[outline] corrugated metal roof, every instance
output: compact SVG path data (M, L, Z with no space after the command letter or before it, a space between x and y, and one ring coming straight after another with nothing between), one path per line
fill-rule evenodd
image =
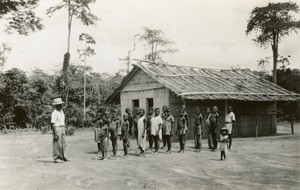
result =
M207 99L214 100L222 100L226 99L231 100L256 101L295 101L300 99L300 95L289 91L255 75L248 69L208 69L193 67L164 64L152 63L146 63L139 60L134 66L133 72L130 72L126 78L131 78L137 70L137 67L155 79L161 84L172 91L176 94L185 98L194 100L198 99L203 100ZM124 80L115 93L117 93L125 86Z

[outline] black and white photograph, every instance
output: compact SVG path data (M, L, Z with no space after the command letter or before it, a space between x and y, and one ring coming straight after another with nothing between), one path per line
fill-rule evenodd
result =
M300 0L75 0L0 0L0 189L7 190L128 190L151 189L164 190L235 189L242 190L261 189L300 190Z

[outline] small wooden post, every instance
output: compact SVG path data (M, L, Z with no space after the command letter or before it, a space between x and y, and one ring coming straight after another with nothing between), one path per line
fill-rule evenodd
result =
M227 100L225 100L225 116L226 118L228 104Z
M258 110L258 106L256 103L255 105L254 120L255 134L256 139L258 136L258 117L259 115Z
M259 116L258 111L258 107L256 104L256 122L255 127L256 139L258 136L258 114Z
M182 97L183 105L184 108L186 108L186 104L185 99L186 98Z
M289 102L289 112L291 124L291 133L293 136L294 132L294 121L293 120L294 116L293 112L294 113L293 105L292 102Z
M291 131L293 136L294 132L294 124L293 119L294 115L295 114L291 113Z
M225 103L225 107L224 111L225 109L224 120L223 126L220 126L220 129L221 129L226 126L226 119L227 111L228 103L226 98ZM235 133L234 132L232 128L232 133L231 134ZM218 121L221 122L221 120ZM220 123L218 124L220 125Z

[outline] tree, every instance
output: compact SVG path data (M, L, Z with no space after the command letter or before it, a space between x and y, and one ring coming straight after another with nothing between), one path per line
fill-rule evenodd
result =
M12 0L8 1L1 1L0 8L0 19L3 20L7 21L5 31L9 33L10 34L14 32L15 31L19 34L23 35L27 35L31 32L37 31L43 29L43 26L41 22L42 20L41 18L36 16L35 12L33 10L38 6L39 0Z
M80 57L82 62L84 62L84 97L84 103L83 101L84 109L83 108L84 115L84 121L86 118L86 58L92 56L96 54L94 49L89 46L89 45L96 44L96 42L92 36L86 33L82 33L79 37L79 41L81 41L85 42L85 48L80 50L78 50L79 56Z
M0 21L4 21L5 27L5 31L9 34L16 32L21 35L27 36L30 32L38 31L43 29L42 20L41 18L36 16L35 12L33 11L38 5L39 0L9 0L5 1L0 1ZM6 54L12 50L7 43L2 43L0 50L0 67L4 67L7 58Z
M67 50L67 54L66 52L64 56L63 67L63 76L65 84L68 85L67 72L68 72L70 56L71 35L72 23L74 17L80 20L83 24L87 26L96 24L96 21L99 20L95 15L91 13L91 11L89 7L90 4L95 2L95 0L62 0L62 2L58 5L47 9L47 14L51 16L53 15L53 13L59 10L64 8L67 9L68 13L68 31Z
M265 7L258 7L254 8L251 14L247 24L246 35L248 35L252 32L258 33L254 41L257 44L261 46L266 46L270 44L272 48L273 54L273 81L276 85L277 81L277 74L276 69L277 71L278 53L278 45L280 42L281 38L288 35L292 32L296 32L300 27L300 21L296 21L292 15L292 13L299 13L299 8L297 4L290 2L286 3L270 3Z
M178 52L178 49L176 49L172 48L172 45L176 43L165 38L164 35L165 35L163 31L156 29L152 29L145 27L144 28L144 34L138 35L139 39L145 42L145 46L151 49L149 53L145 55L145 57L147 60L155 62L156 61L162 61L162 54L168 53L170 54Z
M11 52L11 47L6 43L2 43L2 45L0 47L0 69L1 67L3 68L7 60L7 54ZM1 72L1 68L0 70Z
M25 72L21 70L14 68L13 69L6 71L4 75L2 83L3 83L4 87L2 93L3 91L3 96L1 99L3 107L3 110L1 110L2 114L5 117L9 116L12 120L8 121L10 122L14 122L13 121L18 125L23 127L26 122L27 118L25 102L27 101L25 100L31 97L25 95L28 89L28 79Z
M295 93L300 93L300 70L298 69L283 68L278 70L277 69L278 81L278 85L290 91L297 92Z

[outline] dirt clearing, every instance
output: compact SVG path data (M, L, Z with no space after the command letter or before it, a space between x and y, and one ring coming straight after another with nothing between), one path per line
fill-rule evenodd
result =
M72 189L190 189L215 189L219 188L234 189L300 189L300 123L295 124L295 135L290 135L290 127L288 123L280 123L278 127L278 135L269 137L249 138L233 138L232 150L226 153L228 158L224 161L220 161L220 151L212 152L207 148L207 140L202 140L203 150L199 153L194 152L192 141L188 141L185 154L178 154L179 146L178 142L173 143L172 154L165 154L162 149L157 155L147 151L145 158L136 156L134 150L136 140L131 141L133 146L127 158L123 158L122 144L119 140L119 148L117 160L99 161L99 156L94 154L96 150L96 145L93 140L93 129L75 130L75 136L67 137L68 145L65 156L72 161L54 165L52 158L52 134L30 133L23 133L0 135L0 181L0 189Z

